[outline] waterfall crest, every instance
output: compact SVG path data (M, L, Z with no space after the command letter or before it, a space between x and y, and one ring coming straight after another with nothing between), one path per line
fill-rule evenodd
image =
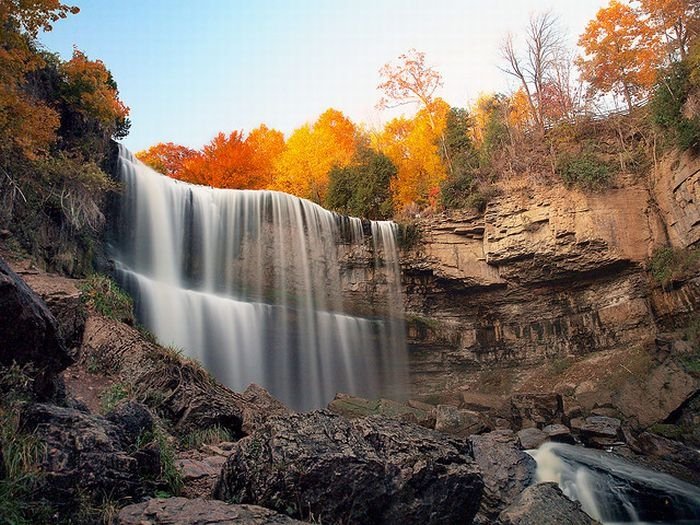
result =
M292 407L301 410L325 406L337 391L372 397L401 395L406 382L407 364L396 225L388 221L364 221L335 214L309 201L278 192L216 189L176 181L149 169L121 147L118 168L123 186L112 252L118 281L134 296L138 320L165 345L173 345L202 363L215 377L237 391L252 383L261 384ZM375 286L371 301L350 302L348 290L363 288L352 261L374 261L362 270Z

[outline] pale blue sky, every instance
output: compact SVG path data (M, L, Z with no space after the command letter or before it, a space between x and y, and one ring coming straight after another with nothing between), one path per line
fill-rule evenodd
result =
M123 100L131 107L132 131L124 143L134 151L164 140L199 148L218 131L250 130L262 122L288 133L305 122L313 120L327 107L336 107L355 121L378 127L389 115L375 110L379 67L412 47L426 52L428 60L444 75L444 88L438 93L452 105L463 106L485 91L508 90L510 81L498 68L498 44L507 32L520 32L530 13L553 9L570 33L573 41L606 0L483 0L244 0L71 0L82 12L56 24L54 31L41 37L47 48L69 58L74 43L92 58L101 58L115 75Z

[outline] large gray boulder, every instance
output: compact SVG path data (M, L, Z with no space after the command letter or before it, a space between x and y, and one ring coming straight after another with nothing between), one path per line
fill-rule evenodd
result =
M269 418L257 431L239 442L224 467L215 491L215 497L223 500L262 505L300 519L313 518L323 523L364 524L438 524L471 523L479 505L483 485L477 468L470 456L470 448L467 442L452 439L414 424L374 417L350 421L325 410L311 413Z
M55 392L54 381L57 375L75 361L73 356L64 343L60 335L56 320L43 301L15 272L11 270L4 260L0 259L0 366L10 366L14 362L21 366L30 365L35 376L35 393L40 398L50 398Z
M518 439L512 431L506 430L501 430L470 437L474 458L482 474L484 485L484 491L479 511L480 523L493 523L501 511L508 505L528 486L534 482L536 469L536 462L532 457L520 449Z
M512 395L511 400L511 417L514 430L519 430L524 428L535 427L541 429L546 426L555 423L561 423L563 414L563 401L561 395L557 393L517 393Z
M599 523L584 512L579 503L573 501L566 497L555 483L541 483L527 488L499 515L500 525L595 525Z
M168 499L153 499L146 502L127 506L121 510L118 516L117 525L295 525L304 523L299 521L265 508L251 505L233 505L214 500L175 498Z

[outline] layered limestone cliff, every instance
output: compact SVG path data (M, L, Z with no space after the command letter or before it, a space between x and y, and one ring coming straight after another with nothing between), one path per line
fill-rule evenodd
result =
M650 278L646 265L655 248L669 244L682 248L693 247L700 239L699 160L679 155L660 164L650 184L645 180L623 180L617 188L591 194L556 186L509 192L491 202L483 215L453 212L421 220L422 240L415 248L405 253L402 262L413 385L417 394L459 389L504 394L516 390L581 390L582 398L586 373L622 372L640 382L655 365L635 351L652 347L659 333L685 326L700 302L700 280L691 279L670 291L664 291ZM567 383L565 372L588 358L592 364L587 372L583 369ZM681 398L698 388L692 380L676 394ZM589 387L600 392L600 384Z

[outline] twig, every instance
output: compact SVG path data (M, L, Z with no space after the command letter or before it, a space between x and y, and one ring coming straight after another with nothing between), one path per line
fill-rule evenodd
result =
M25 203L27 203L27 200L21 189L18 184L14 181L7 171L3 168L0 168L10 182L19 193Z

